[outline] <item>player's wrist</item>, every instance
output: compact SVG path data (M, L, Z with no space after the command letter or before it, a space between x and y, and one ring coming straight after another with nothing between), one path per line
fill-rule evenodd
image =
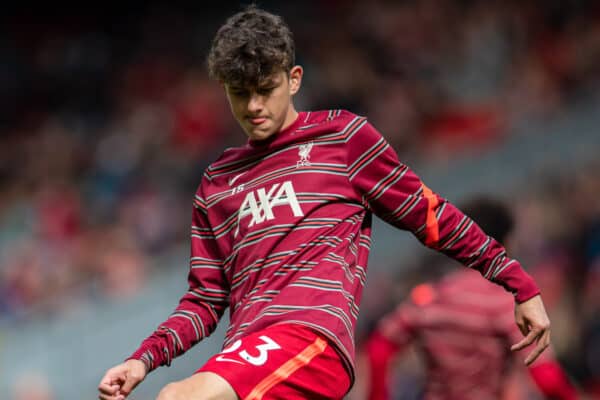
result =
M136 359L130 359L126 361L126 365L127 363L129 368L133 373L133 375L138 377L142 379L149 373L149 369L147 364L142 360Z
M516 303L519 304L523 303L540 294L540 291L534 280L522 267L516 260L498 275L494 280L495 282L499 283L514 294Z
M528 280L523 282L522 286L518 289L515 295L515 300L517 304L521 304L530 300L535 297L540 295L540 291L532 278L528 276Z
M140 348L124 361L136 361L143 364L144 368L145 374L147 374L152 371L160 365L154 363L155 358L150 349L146 349L143 347Z

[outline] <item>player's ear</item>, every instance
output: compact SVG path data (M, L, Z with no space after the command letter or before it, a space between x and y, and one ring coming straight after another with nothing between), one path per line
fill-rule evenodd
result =
M303 73L303 69L301 66L297 65L291 69L289 74L290 80L290 95L292 95L296 94L299 90L301 86L302 79Z

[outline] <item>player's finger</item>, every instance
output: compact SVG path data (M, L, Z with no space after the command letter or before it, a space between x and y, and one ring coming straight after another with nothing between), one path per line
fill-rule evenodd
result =
M123 400L126 398L122 395L116 395L100 394L98 398L100 399L98 400Z
M526 323L524 322L517 322L517 325L519 329L523 336L525 336L527 335L529 330Z
M110 377L109 373L107 372L103 377L100 382L99 387L102 386L111 386L112 382L112 380Z
M528 366L532 364L550 344L550 331L546 330L538 342L534 350L529 354L525 360L525 364Z
M126 396L123 394L119 392L116 393L111 395L107 394L101 394L99 395L99 399L104 400L125 400Z
M534 342L539 336L541 332L537 329L533 329L527 334L528 335L519 342L511 346L511 350L513 351L517 351L522 349L528 346Z
M532 364L548 346L547 344L538 344L535 348L527 357L524 363L528 366Z
M101 384L112 385L116 383L124 381L126 377L125 372L113 369L109 369L106 373L101 380Z
M138 384L141 380L141 377L133 376L130 375L123 385L121 389L121 392L125 394L129 394Z
M101 382L98 387L99 392L106 395L115 395L119 389L120 385L113 384L109 384L104 382Z

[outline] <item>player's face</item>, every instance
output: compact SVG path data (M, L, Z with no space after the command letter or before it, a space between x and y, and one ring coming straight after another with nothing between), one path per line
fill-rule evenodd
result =
M227 84L224 85L233 115L251 140L263 140L278 132L292 123L297 118L297 113L292 103L292 96L299 90L303 71L300 66L295 66L289 73L282 71L275 73L259 83L257 87L238 87Z

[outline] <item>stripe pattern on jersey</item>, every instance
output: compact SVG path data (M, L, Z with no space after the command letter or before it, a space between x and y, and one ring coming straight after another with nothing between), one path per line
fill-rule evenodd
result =
M207 168L194 198L191 231L191 256L188 276L189 288L174 311L132 356L145 362L149 370L170 362L213 331L226 308L230 306L230 325L226 332L225 345L229 344L241 337L277 323L298 323L312 328L332 342L351 374L354 367L354 336L362 291L366 281L368 255L371 247L372 212L401 229L410 231L425 245L442 252L476 270L490 280L500 282L516 294L517 302L525 299L537 290L520 268L519 263L507 256L502 246L482 232L469 218L426 186L397 156L386 140L364 118L342 110L300 113L297 121L263 145L250 144L225 151L222 157ZM265 206L257 201L271 201L271 195L282 182L288 183L302 212L272 212L264 219ZM250 212L249 206L240 211L245 196L255 195L261 191ZM278 208L290 200L291 190L277 194ZM298 162L310 157L310 163Z

